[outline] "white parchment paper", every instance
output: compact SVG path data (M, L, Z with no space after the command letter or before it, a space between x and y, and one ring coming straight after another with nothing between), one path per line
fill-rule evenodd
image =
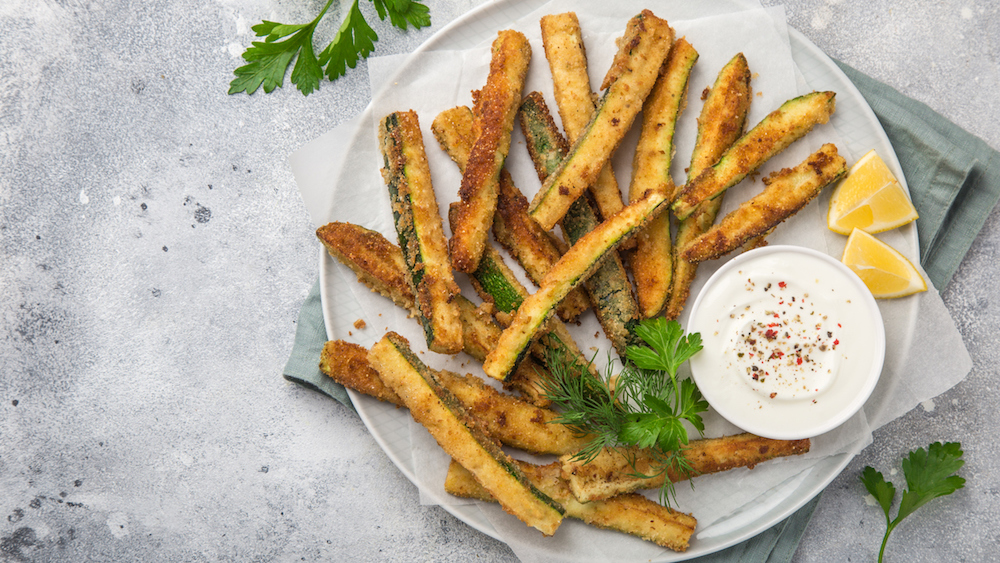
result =
M460 51L437 51L370 59L369 71L374 97L370 113L344 124L293 153L289 159L300 191L317 227L335 219L357 223L396 240L387 192L379 172L382 160L377 148L375 120L393 111L412 109L418 112L442 218L450 202L456 200L460 173L435 142L429 126L437 113L458 105L471 105L471 91L485 84L492 36L483 35L481 47ZM698 539L725 533L731 514L766 517L772 491L793 488L807 477L819 458L845 453L852 455L871 443L871 431L957 384L971 369L971 360L936 290L904 299L879 302L887 331L886 362L880 382L863 411L834 431L814 439L810 454L761 464L753 470L738 470L696 478L694 488L678 486L679 507L699 518ZM685 167L693 145L701 91L713 83L716 73L736 52L744 52L752 72L753 104L747 124L753 125L789 98L808 92L792 61L783 11L779 8L763 9L750 1L716 4L661 1L654 12L670 21L678 37L685 36L700 53L691 78L687 109L678 125L673 176L678 185L686 181ZM579 560L582 552L590 559L648 559L664 556L662 548L619 534L566 522L553 538L545 538L494 506L480 506L500 535L523 561ZM556 113L548 67L541 44L538 20L542 14L576 11L581 21L594 87L599 86L626 22L608 2L556 0L509 26L527 35L534 51L524 92L540 90ZM420 326L386 300L357 283L353 294L369 319L378 319L378 328L403 333L432 367L481 374L481 368L463 354L451 357L425 352ZM839 257L846 239L825 229L825 200L807 206L768 237L771 243L807 246ZM413 423L410 436L418 483L425 503L444 498L443 479L448 459L424 429ZM848 154L833 121L814 130L768 164L761 173L797 164L825 142L835 142L850 164L858 155ZM540 186L519 131L515 131L507 165L516 185L530 199ZM573 329L582 350L610 350L591 312ZM632 150L638 135L634 127L613 158L620 186L627 194ZM761 183L749 180L729 190L723 208L724 214L761 189ZM901 230L879 236L918 262L913 237ZM708 437L736 433L738 429L711 413L706 418ZM701 266L692 297L723 260ZM462 292L475 299L467 286Z

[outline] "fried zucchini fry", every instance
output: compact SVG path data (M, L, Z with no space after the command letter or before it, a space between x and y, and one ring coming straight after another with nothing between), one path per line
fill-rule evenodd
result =
M615 79L607 85L594 116L558 169L550 175L532 202L529 213L546 230L552 229L582 192L592 184L626 133L641 108L641 104L652 88L673 41L673 29L647 9L629 21L614 68Z
M452 260L457 270L468 273L475 270L492 223L497 204L499 175L510 146L510 136L531 55L530 45L522 33L511 30L502 30L492 45L492 58L486 84L478 94L474 95L477 135L464 170L460 188L457 222L452 224L452 237L449 242Z
M531 342L546 325L556 304L573 288L577 286L593 272L607 253L639 229L657 212L665 207L666 197L663 193L649 192L645 197L627 206L619 213L599 225L570 248L544 278L540 288L519 307L510 326L503 331L499 340L484 362L484 369L491 377L501 378L515 368L525 356Z
M563 477L568 481L574 496L582 502L599 500L645 488L656 488L663 485L665 477L676 483L685 478L684 474L670 469L666 473L662 472L655 459L643 450L633 448L622 451L607 448L590 462L574 461L570 455L561 456ZM753 468L756 464L776 458L807 453L810 447L810 440L774 440L746 433L731 436L690 441L683 451L693 470L692 475L714 473L741 467ZM652 478L643 478L639 475L657 475Z
M694 179L705 169L717 162L726 149L742 135L751 102L750 72L745 56L739 52L720 71L704 102L698 121L697 135L688 173L689 180ZM670 293L665 314L668 319L677 319L687 301L698 265L687 261L677 252L713 225L723 200L721 195L700 204L692 215L678 224L674 249L673 271Z
M331 255L354 271L360 281L374 291L388 298L417 318L415 299L413 292L406 280L406 266L401 249L377 232L349 223L334 222L317 229L317 236ZM455 298L463 333L463 350L478 361L483 361L501 333L490 312L484 311L459 294ZM538 379L550 376L541 366L528 359L503 382L505 389L517 391L539 406L546 406L550 403L542 397L543 391Z
M690 216L701 202L716 197L754 171L773 156L810 131L815 125L827 122L835 109L835 92L826 91L807 94L787 101L770 114L733 144L713 166L705 170L685 186L671 206L676 217L681 220Z
M672 199L675 188L670 172L674 151L674 136L677 120L685 104L690 73L698 58L698 52L683 38L679 38L674 44L654 88L644 104L640 136L633 159L631 183L629 189L629 199L633 202L649 190L659 190ZM668 213L662 213L652 219L637 236L636 249L630 260L640 312L644 318L651 318L659 314L666 305L671 285L673 250Z
M562 254L545 231L527 215L528 201L514 184L508 172L504 169L500 172L497 208L493 224L495 239L508 250L522 266L530 279L537 284ZM461 106L440 113L434 120L431 128L441 148L464 173L473 146L474 116L469 108ZM558 312L560 318L568 322L576 319L591 303L582 290L575 290L559 305ZM455 213L450 213L453 226L458 219Z
M462 350L462 331L458 310L453 297L461 292L454 280L446 241L435 195L416 113L412 111L395 112L382 119L379 126L379 142L385 165L382 174L389 191L397 234L408 271L407 278L412 289L428 347L437 353L454 354Z
M567 483L561 476L561 469L558 461L545 465L536 465L518 460L517 464L532 483L566 508L566 515L597 527L630 534L678 552L685 552L697 523L694 517L663 506L639 494L623 494L605 500L582 503L572 495ZM445 481L445 491L452 495L490 502L495 502L488 492L478 485L470 473L457 462L451 461Z
M782 170L764 179L765 189L758 195L743 203L736 209L728 214L716 225L681 250L681 257L690 262L699 262L720 257L738 248L754 238L768 232L807 204L826 186L842 176L847 171L845 159L838 154L835 145L827 143L795 168Z
M576 451L586 443L587 437L577 436L561 424L551 423L558 415L553 411L537 407L515 397L501 393L474 376L457 374L446 371L436 371L439 381L461 402L465 409L482 422L485 431L505 445L521 449L530 453L559 455ZM321 355L320 368L325 374L344 386L397 406L405 406L403 400L381 381L378 372L368 363L368 350L359 345L339 340L326 342Z
M618 251L610 251L598 267L585 281L584 285L595 307L595 312L604 331L619 355L623 355L628 345L641 343L633 336L632 327L639 321L639 311L632 287ZM559 131L540 92L531 92L524 98L519 115L519 121L527 143L528 150L539 178L543 182L559 165L568 151L567 143ZM573 203L560 223L562 229L570 244L574 244L600 222L588 197L582 196Z
M479 266L470 278L473 286L484 301L491 301L501 315L496 315L498 323L505 327L509 324L511 317L529 295L524 287L505 263L497 250L491 246L487 245ZM569 353L572 365L588 366L596 376L596 370L581 352L565 324L556 319L549 320L548 333L542 335L532 347L532 353L536 358L544 363L551 357L553 351Z
M588 64L579 21L574 12L542 16L540 23L543 46L553 80L554 95L562 123L570 143L574 143L586 129L596 109L588 72ZM621 193L610 162L600 170L596 180L588 187L601 217L609 217L621 210L624 206Z
M564 513L563 507L530 483L514 462L482 428L479 422L466 411L452 393L443 385L438 376L418 359L401 336L390 332L372 348L369 354L369 362L377 370L382 381L403 399L413 418L427 429L437 442L450 456L472 472L475 478L501 505L505 510L546 535L552 535L560 524Z

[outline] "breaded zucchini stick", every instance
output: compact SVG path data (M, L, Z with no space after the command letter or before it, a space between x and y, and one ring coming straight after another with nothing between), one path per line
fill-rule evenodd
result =
M486 432L504 444L535 454L552 454L559 455L576 451L586 443L587 437L577 436L563 425L550 422L558 416L554 411L541 408L496 390L472 375L461 375L446 371L436 371L439 380L485 428ZM321 355L320 364L321 371L344 386L397 406L405 406L401 398L381 381L378 373L368 362L368 350L359 345L339 340L326 342Z
M639 309L628 276L617 249L608 252L597 268L584 282L584 286L589 294L597 317L605 333L620 356L624 356L627 345L641 343L633 334L632 329L639 320ZM542 95L537 92L530 92L522 102L519 119L536 172L542 182L559 166L568 151L567 143L556 126ZM600 222L588 197L584 195L577 199L571 206L560 222L561 228L569 243L573 244L597 226Z
M505 263L497 250L491 246L487 245L478 268L470 277L473 286L482 299L494 303L498 323L504 327L508 326L512 316L528 296L528 292ZM565 324L556 319L550 319L547 334L542 334L531 350L535 358L544 363L549 359L552 351L569 354L572 365L588 366L596 376L596 370L581 352Z
M675 483L686 478L686 474L670 469L664 474L655 459L644 450L631 448L623 450L605 449L589 462L574 461L572 455L561 456L563 478L567 480L575 497L583 502L605 499L640 489L661 487L667 477ZM731 436L690 441L683 451L693 470L691 475L714 473L741 467L753 468L756 464L776 458L802 454L809 451L811 440L774 440L746 433ZM657 475L647 480L639 475Z
M681 254L686 261L697 262L718 258L742 246L751 240L771 230L811 201L823 188L842 176L847 170L845 159L839 155L835 146L827 143L795 168L781 170L764 179L765 189L759 194L748 200L727 215L717 224L682 249Z
M377 370L382 381L401 397L414 419L424 426L447 453L471 472L475 478L501 505L505 510L546 535L552 535L560 524L564 513L563 507L532 485L509 456L501 449L500 444L484 432L479 422L467 412L457 399L443 384L437 375L419 360L402 337L390 331L369 351L369 362Z
M492 55L487 82L481 91L475 94L476 138L463 173L459 194L457 222L452 224L452 237L449 242L452 260L457 270L468 273L475 270L492 223L497 204L499 175L509 149L511 132L531 55L530 45L522 33L511 30L501 30L492 46Z
M555 99L563 126L570 143L574 143L586 129L596 109L588 72L588 64L579 21L575 12L562 13L541 17L540 23L543 46L552 76ZM610 160L600 171L596 180L588 187L601 217L610 217L624 207L620 190Z
M353 270L360 281L377 293L389 298L399 306L409 311L417 319L415 297L406 279L406 266L401 249L377 232L349 223L334 222L317 229L317 235L330 255ZM483 361L501 333L491 313L483 310L459 294L455 298L463 333L463 350L478 361ZM550 376L541 366L528 359L509 377L503 382L506 389L517 391L539 406L547 406L550 402L542 398L543 392L538 379Z
M630 534L678 552L685 552L697 523L694 517L661 505L637 493L619 495L605 500L582 503L573 496L566 481L561 477L561 469L558 461L541 466L518 460L517 464L532 483L566 508L566 515L597 527ZM445 481L445 491L452 495L490 502L496 502L472 477L468 471L456 462L451 461Z
M529 213L546 230L552 229L572 204L594 181L630 127L641 108L642 102L651 90L673 41L673 29L647 9L629 22L612 70L603 87L607 88L598 105L595 115L559 167L544 183L532 202Z
M706 97L699 117L695 145L688 171L689 181L719 160L722 154L742 135L752 98L750 85L751 75L745 56L739 52L721 70ZM677 319L687 301L698 266L681 258L677 251L712 226L721 206L722 195L700 204L692 215L678 224L674 249L673 272L670 292L665 314L668 319Z
M416 307L423 327L428 348L438 353L455 354L462 350L462 332L458 309L453 300L460 291L453 277L451 262L431 178L417 116L412 110L405 112L395 112L382 119L379 126L379 142L384 161L382 175L388 187L398 239L408 270L407 278L415 297Z
M491 377L500 378L514 369L525 356L530 344L545 327L555 307L570 290L580 284L597 268L607 252L614 249L625 239L632 235L646 223L651 216L665 207L666 197L663 193L649 192L645 197L626 207L616 215L606 220L582 238L568 250L544 278L539 289L521 304L509 326L505 329L496 345L490 352L484 362L484 369Z
M546 231L527 215L528 201L514 184L505 168L500 172L497 208L493 224L495 239L508 250L522 266L530 279L537 284L562 255ZM441 148L455 163L464 174L473 145L474 117L469 107L461 106L441 112L434 120L431 128ZM591 303L582 290L574 290L560 305L558 311L560 318L568 322L576 319ZM454 218L453 225L458 219L455 213L450 213Z
M698 58L698 53L685 38L680 38L674 44L654 88L644 104L640 136L633 159L631 183L629 189L629 201L635 201L648 190L657 190L672 198L675 188L670 172L674 151L674 136L677 120L685 104L690 73ZM660 213L636 236L636 249L630 260L640 312L644 318L651 318L658 315L666 305L671 284L673 250L671 240L669 213Z
M716 197L754 171L773 156L810 131L816 124L827 123L835 108L835 92L814 92L788 100L735 142L712 167L705 170L685 186L672 205L673 212L678 219L682 220L690 216L701 202Z

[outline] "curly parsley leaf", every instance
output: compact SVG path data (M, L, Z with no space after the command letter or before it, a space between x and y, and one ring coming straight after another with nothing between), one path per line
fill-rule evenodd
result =
M657 462L658 472L653 475L637 475L643 478L652 478L670 470L689 475L692 470L682 451L688 442L687 421L701 434L705 428L700 415L709 407L694 382L688 379L677 381L676 370L702 348L699 334L685 335L678 322L661 319L645 320L636 327L636 333L650 347L632 346L628 348L621 372L615 378L610 371L602 376L592 374L588 367L568 363L566 352L551 353L547 362L553 377L543 383L545 394L562 413L555 422L565 424L578 433L595 436L573 459L591 462L604 448L618 448L627 458L631 447L647 449ZM667 505L674 493L673 482L665 478L660 498Z
M332 81L345 74L348 68L354 68L359 60L368 56L374 49L378 36L365 19L359 7L359 0L354 0L334 39L316 56L313 45L313 37L316 28L334 1L328 0L316 18L309 23L292 25L264 21L252 28L258 37L265 37L264 41L256 41L242 54L247 63L234 71L236 78L230 83L229 94L244 92L251 95L261 86L266 94L283 85L284 77L293 59L296 61L291 73L291 81L305 96L315 91L324 77ZM430 26L429 7L414 0L372 0L382 21L388 16L392 25L404 31L411 27L418 28Z
M882 474L869 466L864 469L860 478L866 489L877 501L885 514L887 526L879 554L879 562L882 561L888 537L895 527L905 518L934 498L950 494L964 486L965 479L954 474L964 465L963 454L960 443L954 442L944 443L934 442L925 451L922 447L913 451L901 462L908 487L903 492L902 499L895 519L891 518L890 513L896 490L893 484L885 480Z

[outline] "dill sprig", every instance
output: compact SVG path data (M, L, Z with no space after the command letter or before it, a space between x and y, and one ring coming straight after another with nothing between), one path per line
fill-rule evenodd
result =
M627 458L637 477L650 478L673 471L686 478L694 471L682 451L688 442L687 422L702 435L705 427L700 414L709 407L693 380L677 378L678 368L702 348L700 333L685 335L679 323L659 318L641 321L634 330L647 346L629 346L619 374L614 377L610 363L605 373L596 375L573 359L558 345L546 360L553 378L543 383L545 395L560 411L558 421L578 433L594 436L572 459L590 463L604 448L614 448ZM646 449L659 469L650 476L636 471L634 448ZM675 494L672 479L665 478L660 493L661 502L668 505Z

